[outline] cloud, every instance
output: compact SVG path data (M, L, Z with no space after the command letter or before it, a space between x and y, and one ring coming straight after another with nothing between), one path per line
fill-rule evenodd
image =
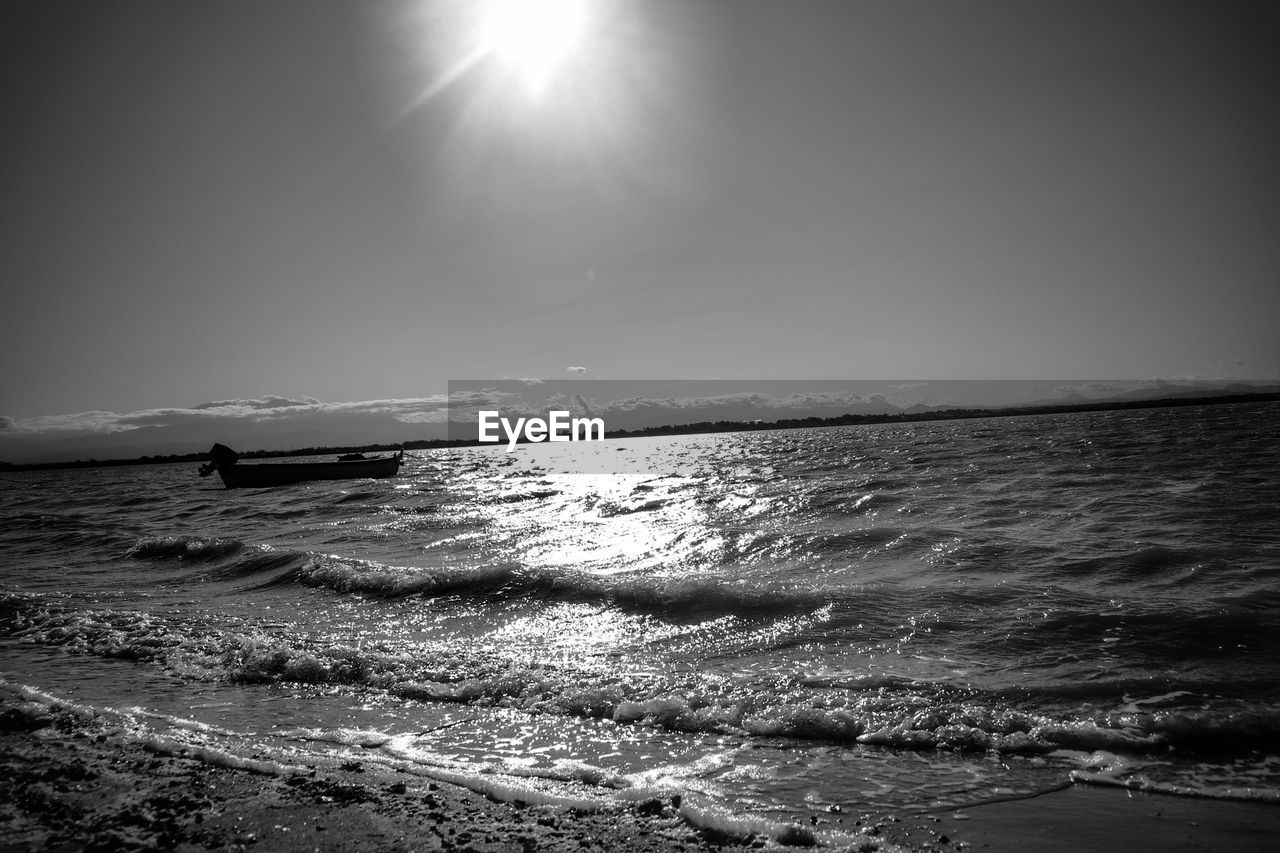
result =
M323 410L330 412L358 413L386 415L404 423L445 423L450 403L446 394L416 398L400 398L342 403L320 404Z
M187 408L157 408L122 414L98 412L61 416L65 429L91 422L95 430L108 430L174 426L187 424L238 421L265 423L313 416L322 418L331 415L385 415L405 423L444 422L448 400L442 395L430 397L327 403L308 397L296 399L273 396L250 400L226 400L203 403Z
M273 395L268 395L263 398L244 400L239 399L202 403L192 407L192 409L201 410L218 408L263 409L286 408L321 405L321 401L310 397L303 397L297 400Z
M15 429L15 422L13 418L6 416L0 416L0 431L9 431Z
M582 366L569 366L565 368L565 373L580 374L584 374L588 372L586 367Z
M258 399L213 401L189 407L156 408L123 413L96 411L22 419L8 418L0 450L0 457L10 461L88 458L121 458L146 454L197 452L216 440L246 449L393 443L418 439L443 437L448 409L447 396L326 403L307 397L295 399L272 395Z
M59 415L41 416L30 418L12 419L11 431L27 434L54 433L91 433L95 434L112 432L130 428L119 426L117 422L121 415L117 413L98 410Z

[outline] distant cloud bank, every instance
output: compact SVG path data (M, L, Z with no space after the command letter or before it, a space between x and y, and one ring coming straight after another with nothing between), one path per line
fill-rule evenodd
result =
M216 441L245 449L274 449L342 444L396 443L444 435L448 401L446 395L411 398L328 403L313 398L270 395L261 398L209 401L186 407L158 408L124 413L94 411L20 419L0 415L0 460L18 462L71 460L81 458L114 458L200 452Z
M269 395L258 398L209 401L186 407L156 408L124 413L95 411L27 418L0 415L0 460L14 463L126 458L202 452L216 441L243 450L395 444L448 437L473 437L478 409L497 409L508 415L538 415L555 408L604 419L608 429L633 429L703 421L772 421L793 418L924 411L960 407L996 407L1104 400L1139 400L1167 396L1280 389L1276 383L1181 380L1043 382L1021 381L890 381L608 380L569 378L558 380L507 380L450 382L450 393L421 397L326 403L312 397ZM585 368L568 367L567 372L585 372Z
M258 399L243 400L239 399L204 403L191 407L196 410L215 409L244 408L256 410L324 405L319 400L309 397L304 397L297 399L269 395Z
M429 397L351 402L325 403L310 397L295 399L273 396L256 399L213 401L182 408L158 408L125 413L95 411L22 419L0 416L0 428L21 433L72 433L95 434L122 432L144 427L173 427L195 423L221 423L231 420L267 423L328 414L389 416L406 424L444 422L447 403L446 395Z

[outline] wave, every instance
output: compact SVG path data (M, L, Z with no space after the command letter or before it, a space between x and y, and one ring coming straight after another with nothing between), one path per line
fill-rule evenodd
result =
M259 631L248 625L241 632L211 631L158 615L134 612L57 610L58 601L17 600L14 636L77 653L151 663L184 678L233 682L355 686L411 700L506 708L525 712L612 720L616 723L684 732L811 740L913 750L946 750L1041 755L1063 750L1163 754L1173 747L1181 753L1246 754L1280 745L1280 708L1258 705L1096 713L1087 702L1078 711L1036 712L1009 705L997 694L926 683L890 680L837 689L710 679L697 673L602 673L573 666L494 661L483 653L455 647L363 648Z
M781 613L809 610L829 604L830 594L822 588L719 577L673 578L645 573L597 575L514 564L495 564L473 567L427 569L389 566L370 561L313 554L305 563L272 583L295 581L340 592L396 597L449 595L504 598L523 597L562 601L602 601L633 611L700 614L717 613L751 614L760 612Z
M246 543L237 539L230 539L193 536L166 536L141 538L126 552L125 556L134 559L177 559L189 561L208 561L236 555L248 547Z
M137 560L201 565L205 567L202 571L185 577L182 582L221 581L237 581L275 572L290 570L309 559L310 553L285 549L277 550L265 545L252 545L238 539L188 536L168 536L139 539L126 553L125 557ZM258 586L267 587L281 580L277 578Z
M348 493L342 494L331 501L331 505L338 506L350 503L370 502L379 501L385 499L385 494L372 491L353 491Z
M274 550L264 546L255 546L250 554L229 565L204 573L202 578L221 580L238 580L276 571L291 569L308 558L308 553L289 550ZM255 588L263 588L273 585L276 581L273 579Z
M339 778L344 773L376 774L364 784L397 782L403 790L404 780L418 778L462 787L499 802L570 809L580 813L618 813L626 809L652 817L675 818L716 838L737 840L770 839L778 845L849 847L867 836L828 828L823 829L732 810L704 791L706 784L689 775L672 776L673 767L663 767L663 780L656 782L646 773L622 774L578 760L560 759L543 766L499 760L469 761L421 748L410 735L392 736L377 732L346 729L296 729L276 733L303 745L303 749L270 747L232 731L203 727L193 731L188 721L134 709L125 710L75 703L27 686L11 685L0 678L0 717L30 728L53 727L93 741L119 740L153 755L176 756L213 766L291 780L314 779L318 769Z
M1169 762L1163 760L1150 762L1102 751L1078 758L1079 767L1069 773L1070 780L1077 783L1178 796L1275 804L1280 804L1280 789L1275 786L1277 760L1273 755L1244 767L1236 763L1204 761L1182 766L1171 772Z
M1060 563L1054 566L1052 570L1065 576L1086 576L1095 580L1115 582L1158 579L1169 576L1177 576L1179 571L1212 560L1219 554L1218 550L1198 547L1173 547L1162 545L1147 545L1130 551L1105 556Z
M233 538L178 535L137 539L124 553L124 558L141 561L172 562L206 566L204 571L187 579L237 580L281 571L254 589L280 588L296 583L340 593L389 598L454 596L461 598L504 599L523 598L550 601L597 601L639 612L686 615L709 614L751 614L801 612L823 606L831 602L833 593L824 587L798 582L741 579L715 575L680 578L645 572L598 575L554 568L508 563L432 567L396 566L373 561L303 550L278 549Z
M397 565L305 550L277 549L232 538L189 536L148 537L136 541L124 555L130 559L200 565L203 571L174 582L259 580L252 590L279 590L295 584L369 598L450 598L487 603L521 600L548 603L596 602L628 612L682 621L700 617L780 618L830 608L837 621L827 626L834 631L888 630L913 613L935 611L939 615L932 628L964 645L979 640L992 621L986 613L995 608L1008 629L1003 645L1029 665L1057 668L1064 648L1090 653L1101 644L1111 653L1157 665L1172 658L1185 661L1218 654L1224 635L1245 648L1269 648L1278 626L1275 615L1280 594L1264 587L1189 603L1170 596L1117 610L1099 595L1051 588L1056 604L1035 620L1022 617L1040 611L1044 590L1025 581L939 586L926 573L913 575L925 584L890 583L872 576L858 584L840 555L919 535L887 526L829 535L826 547L812 548L809 538L762 535L750 544L752 558L789 545L827 561L825 573L808 570L793 577L787 566L762 563L756 571L713 570L672 575L660 568L607 574L512 562L448 563L431 567ZM1077 686L1089 695L1108 695L1106 680L1065 684L1065 696ZM1252 586L1267 580L1253 573L1246 580ZM733 561L747 559L734 550Z

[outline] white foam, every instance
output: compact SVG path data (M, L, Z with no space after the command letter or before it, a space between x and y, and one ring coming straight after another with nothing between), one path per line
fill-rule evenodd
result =
M383 746L393 740L393 736L379 731L347 728L331 729L301 727L277 732L278 736L304 741L333 743L346 746L375 747Z
M752 836L767 838L777 843L790 846L828 846L847 847L861 841L870 841L864 836L830 830L817 830L797 824L781 822L758 816L751 816L734 813L701 797L687 796L682 799L679 814L684 820L694 826L704 830L738 839L745 839Z
M510 765L504 766L504 772L510 775L520 777L533 777L568 782L576 782L596 787L619 789L631 787L633 783L629 778L583 761L570 759L558 759L548 766Z
M128 713L140 717L159 720L174 728L207 734L230 736L237 736L245 734L218 727L196 720L148 710L139 706L133 706L124 710Z
M1085 770L1074 770L1069 773L1072 782L1155 793L1202 798L1280 804L1280 791L1237 786L1163 782L1152 780L1142 775L1131 776L1122 778L1109 772L1093 772Z
M143 749L157 754L193 758L208 764L257 773L262 775L283 776L299 773L308 772L308 768L292 765L285 765L277 762L239 756L227 751L206 746L192 744L152 734L136 736L136 740L141 744Z

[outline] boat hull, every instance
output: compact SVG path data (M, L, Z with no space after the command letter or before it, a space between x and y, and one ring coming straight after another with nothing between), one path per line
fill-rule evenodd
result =
M311 481L373 478L385 478L395 476L398 472L402 454L392 456L348 461L236 464L218 467L217 471L227 488L260 488L287 485Z

